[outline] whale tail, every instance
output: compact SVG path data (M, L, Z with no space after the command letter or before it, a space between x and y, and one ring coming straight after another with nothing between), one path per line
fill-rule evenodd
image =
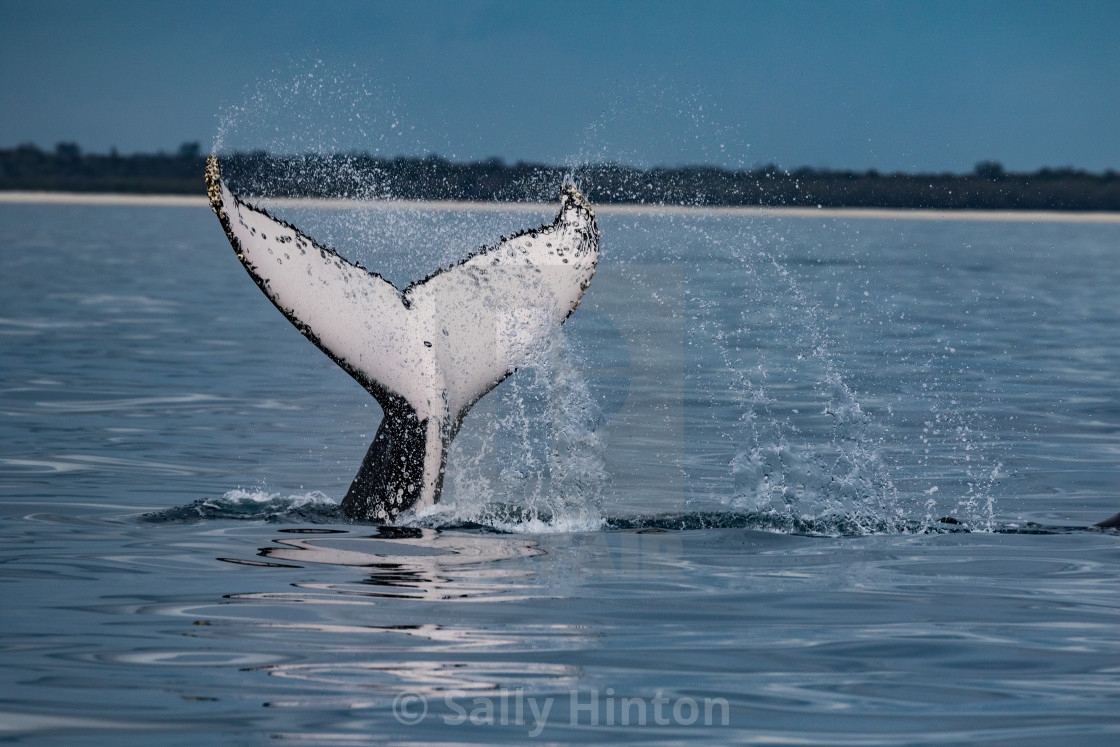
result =
M382 277L320 245L294 227L237 197L222 178L216 156L208 157L206 175L209 201L240 261L261 290L297 329L377 399L385 416L342 505L346 514L356 519L389 522L404 510L435 504L441 493L447 450L470 407L540 349L579 304L597 265L599 233L591 206L572 184L562 187L560 212L553 223L509 237L400 290Z

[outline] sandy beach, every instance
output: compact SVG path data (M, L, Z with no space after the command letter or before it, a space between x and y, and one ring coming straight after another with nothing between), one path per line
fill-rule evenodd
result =
M594 206L598 214L647 215L651 214L842 218L910 220L940 220L1096 223L1120 223L1120 213L1085 211L1025 211L906 209L882 208L837 208L607 204ZM261 206L339 209L397 209L443 211L476 211L546 213L554 209L553 204L450 201L394 201L317 198L275 198L258 201ZM205 196L179 195L0 191L0 204L45 204L167 206L198 207L207 205Z

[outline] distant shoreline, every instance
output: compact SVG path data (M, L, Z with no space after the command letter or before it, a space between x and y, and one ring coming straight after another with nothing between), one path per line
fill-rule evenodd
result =
M1120 173L1111 168L1098 173L1070 168L1042 168L1032 172L1008 172L998 162L982 161L969 173L889 173L811 168L784 169L772 164L745 170L702 165L642 168L607 162L564 166L520 162L510 165L497 158L475 162L458 162L432 155L423 158L375 156L367 153L279 155L258 151L221 155L222 176L238 193L283 198L360 199L524 205L553 202L562 183L575 180L596 206L675 206L746 211L840 209L937 211L1120 212ZM50 153L29 144L0 151L0 191L196 196L204 193L203 177L205 162L198 143L184 143L176 154L86 154L74 143L61 143Z
M717 215L771 217L917 220L950 220L1034 222L1120 223L1120 212L1053 210L1000 210L836 207L692 206L637 204L595 204L596 213L607 215ZM424 200L362 200L335 198L287 198L262 199L259 203L265 207L339 209L518 212L549 214L556 209L555 204L487 201ZM150 206L208 208L205 195L26 191L0 191L0 204L40 204L102 206Z

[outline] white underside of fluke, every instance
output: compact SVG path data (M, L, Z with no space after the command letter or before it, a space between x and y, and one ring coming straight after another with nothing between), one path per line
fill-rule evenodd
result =
M401 397L415 410L418 419L439 430L426 438L422 489L417 508L437 501L444 447L470 407L545 344L579 302L594 273L598 257L598 233L591 208L574 187L563 188L559 217L550 225L511 237L400 291L388 281L315 242L296 229L235 196L220 177L216 160L212 156L207 171L210 199L241 261L259 286L290 321L378 398Z

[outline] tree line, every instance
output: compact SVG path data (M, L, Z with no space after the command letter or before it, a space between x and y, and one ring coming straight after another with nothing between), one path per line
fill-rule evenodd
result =
M561 182L575 180L593 203L712 206L776 206L1120 211L1120 174L1113 170L1096 173L1069 168L1044 168L1031 173L1007 172L997 161L980 162L970 174L922 174L801 168L788 171L772 164L742 171L709 166L637 168L611 163L566 167L524 162L509 165L498 158L462 164L436 156L383 158L362 153L278 156L258 151L223 156L223 173L238 190L253 195L521 202L553 202ZM0 150L0 190L182 194L202 194L204 159L198 143L183 143L176 152L132 155L83 153L75 143L59 143L52 152L30 145Z

